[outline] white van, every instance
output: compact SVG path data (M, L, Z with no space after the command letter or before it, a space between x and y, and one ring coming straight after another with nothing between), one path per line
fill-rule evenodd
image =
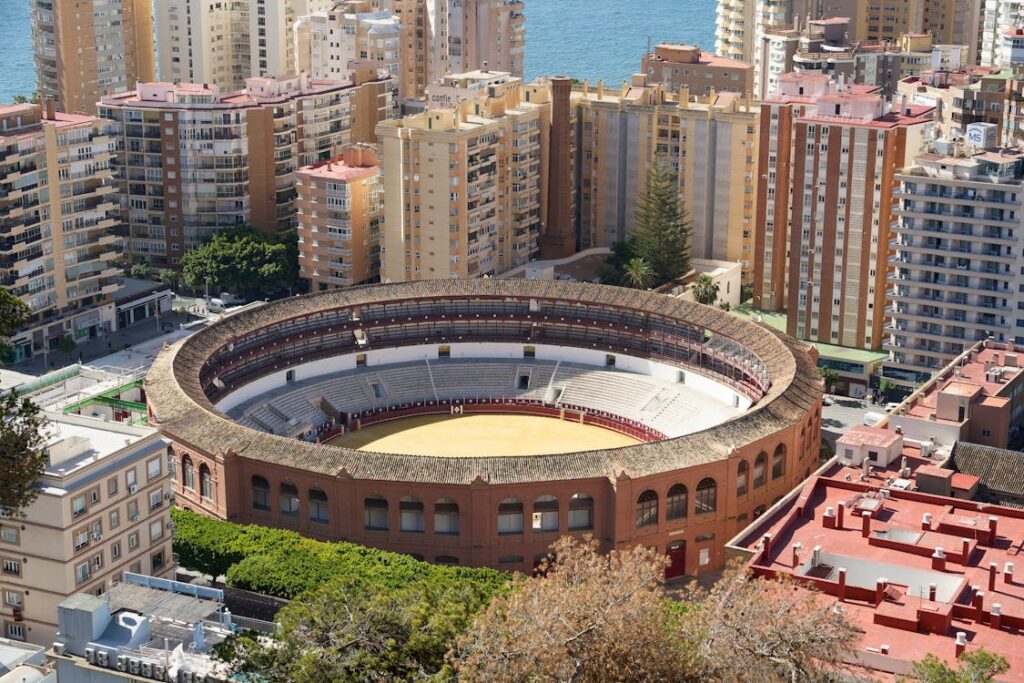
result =
M244 296L233 294L229 292L221 292L218 297L225 305L232 306L245 304L246 300Z
M206 307L208 312L213 313L222 313L226 310L228 306L224 300L220 298L212 298L208 300Z

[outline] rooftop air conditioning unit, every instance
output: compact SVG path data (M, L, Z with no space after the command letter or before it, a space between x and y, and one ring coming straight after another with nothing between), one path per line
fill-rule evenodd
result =
M109 667L109 654L106 650L97 652L97 665L103 667Z
M166 668L164 664L155 664L153 670L153 679L164 681L166 677Z
M128 662L129 666L128 667L129 673L137 675L140 673L140 660L135 658L129 658Z
M95 648L85 648L85 657L88 663L94 664L96 660L95 652Z
M189 671L182 671L181 674L181 683L194 683L194 677L193 672Z
M128 669L128 657L125 655L118 655L116 662L116 666L117 670L123 672Z
M60 642L53 642L52 649L55 655L60 656L64 656L66 653L66 647L64 643Z
M144 660L141 664L141 674L143 677L150 678L152 677L153 669L153 663Z

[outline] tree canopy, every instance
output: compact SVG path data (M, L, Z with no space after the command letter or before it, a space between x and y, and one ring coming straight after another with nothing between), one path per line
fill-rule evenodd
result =
M929 652L922 661L913 664L913 677L925 683L991 683L995 678L1009 669L1009 662L1002 656L982 648L963 653L958 659L957 666L953 667Z
M0 288L0 354L5 356L10 354L11 350L9 339L31 318L32 314L31 308L21 299L5 288Z
M0 412L4 418L0 420L0 507L12 513L22 510L33 502L39 493L35 481L42 473L48 460L45 450L46 440L44 429L46 422L39 408L35 403L12 390L0 395Z
M698 303L706 305L713 305L717 300L719 292L719 284L706 274L700 274L694 283L692 289L694 300Z
M297 239L295 235L272 235L256 231L248 227L240 227L217 233L201 247L188 252L182 257L184 280L189 287L203 289L208 281L210 286L238 293L269 293L293 286L298 278L298 258Z
M637 254L650 263L655 275L656 286L677 280L690 270L690 225L685 213L681 211L676 177L666 160L659 156L649 170L644 191L637 199L636 236Z

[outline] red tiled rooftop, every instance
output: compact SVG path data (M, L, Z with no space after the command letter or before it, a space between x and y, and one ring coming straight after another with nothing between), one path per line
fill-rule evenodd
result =
M909 673L910 664L931 653L947 661L954 660L956 632L966 632L970 648L984 647L1005 656L1012 667L1002 680L1024 681L1024 653L1018 631L1024 623L1024 511L1009 508L895 489L880 493L883 477L874 477L865 482L845 480L850 468L838 469L807 481L788 508L750 527L734 544L753 553L750 565L759 574L787 574L817 585L826 604L839 603L846 616L863 630L857 659L868 668L891 674ZM855 513L861 507L872 508L869 537L863 536L863 517ZM814 548L820 547L822 563L809 572ZM998 602L1002 613L998 629L993 625L992 608ZM936 546L944 549L944 566L932 562ZM842 599L838 566L848 565ZM980 608L971 605L974 585L981 590ZM1003 574L1007 563L1018 566L1008 582ZM886 578L883 600L878 601L878 578ZM768 553L763 550L764 533L771 534ZM793 549L795 543L802 544L795 567ZM930 599L929 584L936 583L936 600ZM840 507L844 508L841 528L835 525ZM989 532L994 518L995 538ZM888 645L888 654L881 653L882 645ZM827 507L834 514L826 521Z
M1010 378L1020 373L1021 368L1002 365L1006 360L1006 354L1017 355L1000 348L984 348L979 351L976 359L970 360L958 368L959 374L950 376L935 382L907 408L906 414L913 417L927 419L934 414L939 392L947 392L958 396L973 397L982 392L986 395L983 404L997 406L1006 403L1006 398L995 396L1006 387ZM1005 381L992 383L986 375L985 363L991 361L1002 370ZM1019 357L1024 362L1024 353Z
M865 426L867 425L856 425L839 438L837 443L848 445L865 445L881 447L887 447L891 445L901 438L898 434L887 429Z

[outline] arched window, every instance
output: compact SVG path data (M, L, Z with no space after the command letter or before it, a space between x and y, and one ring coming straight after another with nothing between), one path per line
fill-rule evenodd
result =
M201 495L203 498L213 500L213 488L212 475L206 464L201 464L199 471L200 475Z
M533 508L532 527L534 531L557 531L559 528L558 509L559 508L557 499L553 496L549 495L542 495L536 499Z
M440 556L436 556L434 562L439 565L453 566L457 566L460 564L458 558L451 556L447 556L444 555Z
M281 514L290 517L297 517L299 510L299 500L297 487L289 483L282 483L280 487L280 498Z
M593 529L593 513L594 503L592 497L587 494L581 493L576 493L571 498L569 502L568 527L570 531L588 530Z
M740 460L737 470L736 491L737 496L742 496L747 494L748 490L748 480L749 466L745 460Z
M455 535L459 534L460 529L459 522L459 506L455 501L446 497L437 500L434 505L434 533L439 534Z
M767 455L764 451L760 451L756 457L753 470L753 488L758 488L765 485L766 481Z
M762 516L766 510L766 505L759 505L753 510L752 515L753 519L755 520Z
M189 455L185 454L182 458L182 479L184 487L194 491L195 489L195 483L194 466Z
M717 485L714 479L710 478L705 478L699 482L696 491L695 509L697 514L715 513L717 506Z
M407 496L400 499L399 509L400 511L400 531L404 532L421 533L424 531L424 505L417 497Z
M314 522L327 524L329 521L329 514L328 497L326 493L321 490L313 488L308 491L309 501L309 519Z
M523 505L517 498L506 498L499 504L498 515L498 532L501 535L514 534L522 534L523 530Z
M636 509L636 526L639 528L658 524L658 494L652 490L646 490L638 497Z
M688 515L688 491L686 486L681 484L675 484L669 490L666 499L666 518L670 520L685 519Z
M387 500L380 496L374 496L366 497L364 504L364 528L370 530L386 530L389 528L388 517L388 504Z
M263 476L255 475L251 478L252 490L252 509L270 511L270 493L268 481Z
M772 466L772 479L774 480L783 477L785 470L785 464L786 448L784 444L779 444L775 450L773 455Z

